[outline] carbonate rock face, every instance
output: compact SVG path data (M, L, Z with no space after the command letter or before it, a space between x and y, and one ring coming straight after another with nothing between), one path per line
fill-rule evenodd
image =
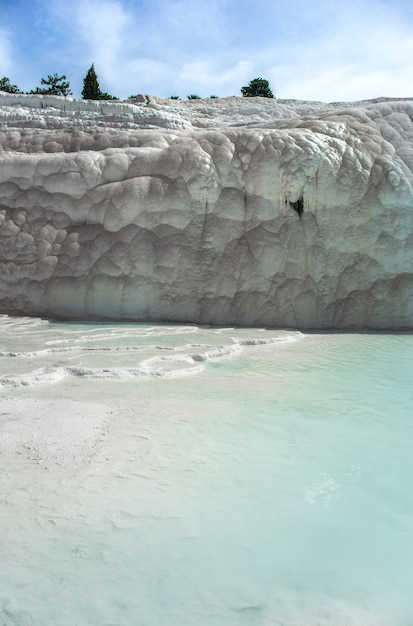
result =
M0 95L0 312L75 319L109 319L187 322L226 325L265 325L308 329L337 328L412 328L413 322L413 101L383 99L350 104L330 104L248 98L231 98L181 102L142 96L133 103L88 102L49 96Z

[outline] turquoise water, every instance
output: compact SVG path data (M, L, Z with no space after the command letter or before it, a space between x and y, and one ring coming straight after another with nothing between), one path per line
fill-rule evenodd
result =
M406 626L413 623L413 499L411 494L413 425L413 334L309 334L280 331L137 325L50 324L40 320L0 318L0 388L1 514L0 521L0 624L72 626L176 626L187 625L298 626Z

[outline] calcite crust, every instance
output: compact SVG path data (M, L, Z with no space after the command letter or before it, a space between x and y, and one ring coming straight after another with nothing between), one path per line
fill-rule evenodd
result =
M134 103L102 103L47 96L0 95L0 312L58 318L136 320L321 329L411 329L413 324L413 101L392 99L332 104L247 98L234 98L181 102L145 96Z

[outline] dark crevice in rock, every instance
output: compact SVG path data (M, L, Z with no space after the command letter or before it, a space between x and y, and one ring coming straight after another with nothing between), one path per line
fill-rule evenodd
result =
M300 218L301 219L302 214L304 210L304 203L303 196L300 196L297 200L293 202L289 201L290 206L296 211Z

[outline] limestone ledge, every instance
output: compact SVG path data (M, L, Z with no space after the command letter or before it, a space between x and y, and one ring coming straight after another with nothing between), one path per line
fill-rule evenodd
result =
M0 94L0 312L77 319L111 319L278 326L306 329L339 328L411 328L413 324L413 101L392 99L332 104L240 98L179 102L144 96L133 103L93 102L54 97Z

